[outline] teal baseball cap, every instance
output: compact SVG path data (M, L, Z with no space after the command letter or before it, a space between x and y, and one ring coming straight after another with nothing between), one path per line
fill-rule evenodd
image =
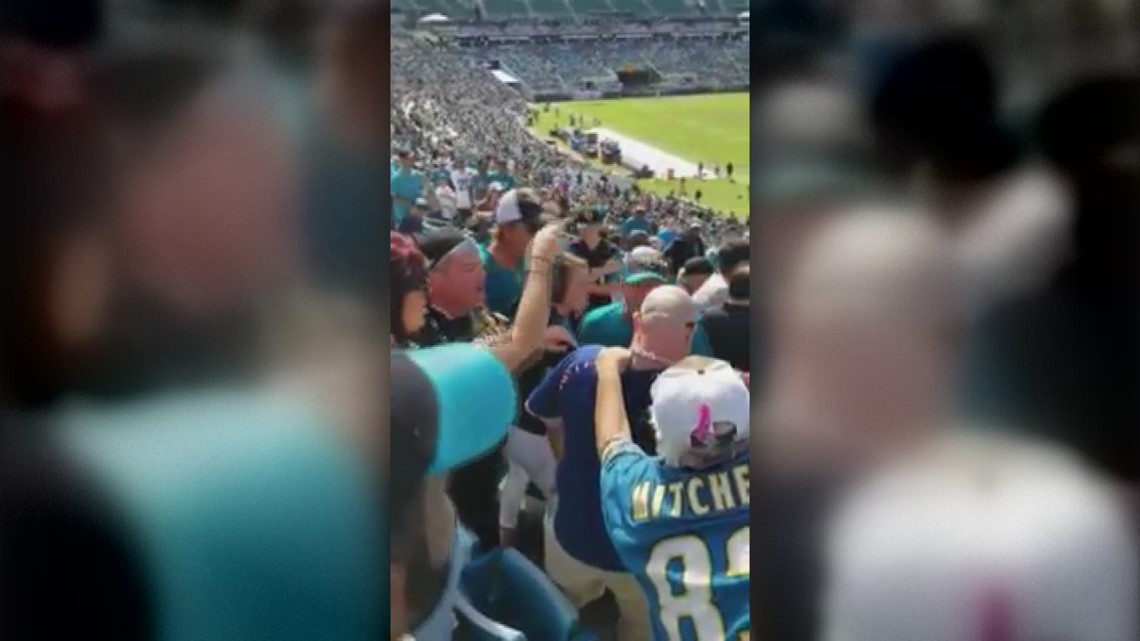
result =
M431 348L394 352L391 358L391 443L393 483L415 482L424 476L438 475L482 456L493 449L504 438L517 410L518 397L514 381L507 367L488 349L467 344L451 344Z

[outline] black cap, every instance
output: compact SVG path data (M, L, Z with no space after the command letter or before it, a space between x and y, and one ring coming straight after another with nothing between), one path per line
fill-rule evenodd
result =
M433 267L457 246L469 238L461 230L449 227L444 227L417 236L417 243L421 251L428 260L429 268Z

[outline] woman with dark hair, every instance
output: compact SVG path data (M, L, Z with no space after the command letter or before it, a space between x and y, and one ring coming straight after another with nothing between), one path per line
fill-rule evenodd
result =
M410 237L396 232L391 232L390 246L391 324L391 342L393 346L408 347L412 346L411 340L423 327L427 306L427 260Z

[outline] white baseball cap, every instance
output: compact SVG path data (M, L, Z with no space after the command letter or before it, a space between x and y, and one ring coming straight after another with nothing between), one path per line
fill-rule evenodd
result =
M545 215L541 204L529 199L519 199L519 190L513 189L504 194L498 202L495 211L495 224L505 224L525 220L541 224L548 222L549 217Z
M658 451L668 463L674 464L690 454L698 460L714 458L719 459L736 444L748 440L750 423L750 393L740 374L724 361L698 357L689 357L662 372L652 385L650 415L658 436Z
M822 641L1136 641L1138 631L1140 564L1136 539L1109 486L1065 452L1027 443L957 435L948 447L945 442L930 456L898 466L858 489L840 513L830 532Z

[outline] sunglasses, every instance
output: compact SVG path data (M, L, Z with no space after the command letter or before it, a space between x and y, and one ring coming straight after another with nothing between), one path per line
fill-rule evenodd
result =
M466 238L447 252L435 260L429 260L427 266L429 271L434 269L439 266L452 256L463 255L469 255L473 256L478 255L478 246L474 239Z

